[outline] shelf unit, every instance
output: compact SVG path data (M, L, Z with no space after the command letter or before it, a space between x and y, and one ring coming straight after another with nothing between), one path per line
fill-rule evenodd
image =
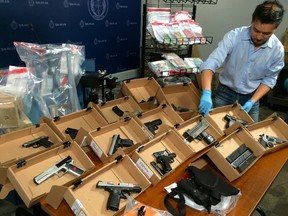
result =
M190 38L177 39L163 38L163 41L157 41L147 30L147 9L151 7L160 8L170 8L172 14L177 11L186 11L190 13L193 20L196 20L197 5L202 4L217 4L218 0L146 0L143 6L143 19L142 40L141 67L142 77L147 76L148 66L148 62L155 61L163 59L161 56L163 52L173 52L182 58L185 57L192 57L192 45L198 45L211 44L213 41L213 37L211 36L196 37ZM152 75L148 73L148 76Z

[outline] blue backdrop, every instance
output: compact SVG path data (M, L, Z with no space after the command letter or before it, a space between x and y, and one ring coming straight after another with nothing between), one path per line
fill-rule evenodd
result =
M0 68L7 67L10 65L25 65L20 59L13 44L13 41L47 44L48 43L70 43L85 46L85 51L86 59L95 59L95 70L102 70L106 69L109 73L119 72L140 67L140 42L141 20L141 0L38 0L0 0L0 27L1 31L0 42Z

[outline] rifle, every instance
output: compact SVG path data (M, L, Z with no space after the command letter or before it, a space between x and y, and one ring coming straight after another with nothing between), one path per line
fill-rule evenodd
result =
M278 144L282 144L286 142L288 142L288 140L284 140L284 139L273 136L272 136L265 134L261 134L263 135L258 135L260 136L258 142L265 148L269 147L270 148L271 148Z
M248 125L247 121L245 121L239 118L237 118L228 114L227 113L224 117L224 120L226 120L226 124L225 126L226 130L228 128L236 122L236 121L240 123L244 126L247 126Z
M54 144L48 140L50 138L47 136L42 136L40 137L39 137L24 143L24 144L21 145L26 148L33 146L31 147L35 148L39 148L38 147L42 146L46 148L48 148L52 146Z
M129 147L134 145L133 140L127 139L121 139L119 134L115 134L117 135L113 135L111 144L109 150L108 155L110 156L114 154L120 146L122 148L125 147Z
M125 199L126 199L125 193L129 194L133 192L136 193L140 193L142 189L141 188L140 186L135 185L131 183L120 183L117 185L113 184L115 183L108 182L98 181L97 185L96 183L96 188L103 188L104 190L109 192L109 197L107 202L106 207L107 210L118 211L119 209L120 198Z
M215 138L211 135L206 132L206 130L209 126L209 124L203 119L202 118L198 124L191 129L188 130L183 133L183 137L190 142L197 138L198 140L202 140L203 139L208 145L214 142L215 140Z
M65 173L64 174L67 172L69 172L74 175L76 176L80 176L84 171L84 170L80 168L73 165L73 159L70 157L72 156L68 156L62 160L55 165L54 165L38 175L33 179L36 184L38 185L54 175L61 177L57 174L61 171Z
M157 172L162 176L171 171L172 171L170 164L174 162L174 157L175 159L176 155L175 153L170 153L166 150L162 150L164 151L154 152L153 155L156 159L156 163L155 161L153 161L150 163ZM157 163L161 164L162 168L160 168L157 164Z

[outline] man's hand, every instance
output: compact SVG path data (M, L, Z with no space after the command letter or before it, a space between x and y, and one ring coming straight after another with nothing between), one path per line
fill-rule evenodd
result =
M254 104L255 103L251 100L248 100L241 108L241 110L245 110L248 114L249 112Z
M200 98L200 103L198 111L200 113L205 117L207 116L209 112L212 107L211 90L203 90L202 93L201 100Z

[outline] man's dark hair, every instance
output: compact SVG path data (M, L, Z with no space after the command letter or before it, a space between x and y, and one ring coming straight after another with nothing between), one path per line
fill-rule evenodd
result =
M277 0L267 0L257 6L254 11L252 15L252 22L256 20L258 20L262 23L267 24L275 24L277 28L281 22L284 15L284 9L282 4Z

